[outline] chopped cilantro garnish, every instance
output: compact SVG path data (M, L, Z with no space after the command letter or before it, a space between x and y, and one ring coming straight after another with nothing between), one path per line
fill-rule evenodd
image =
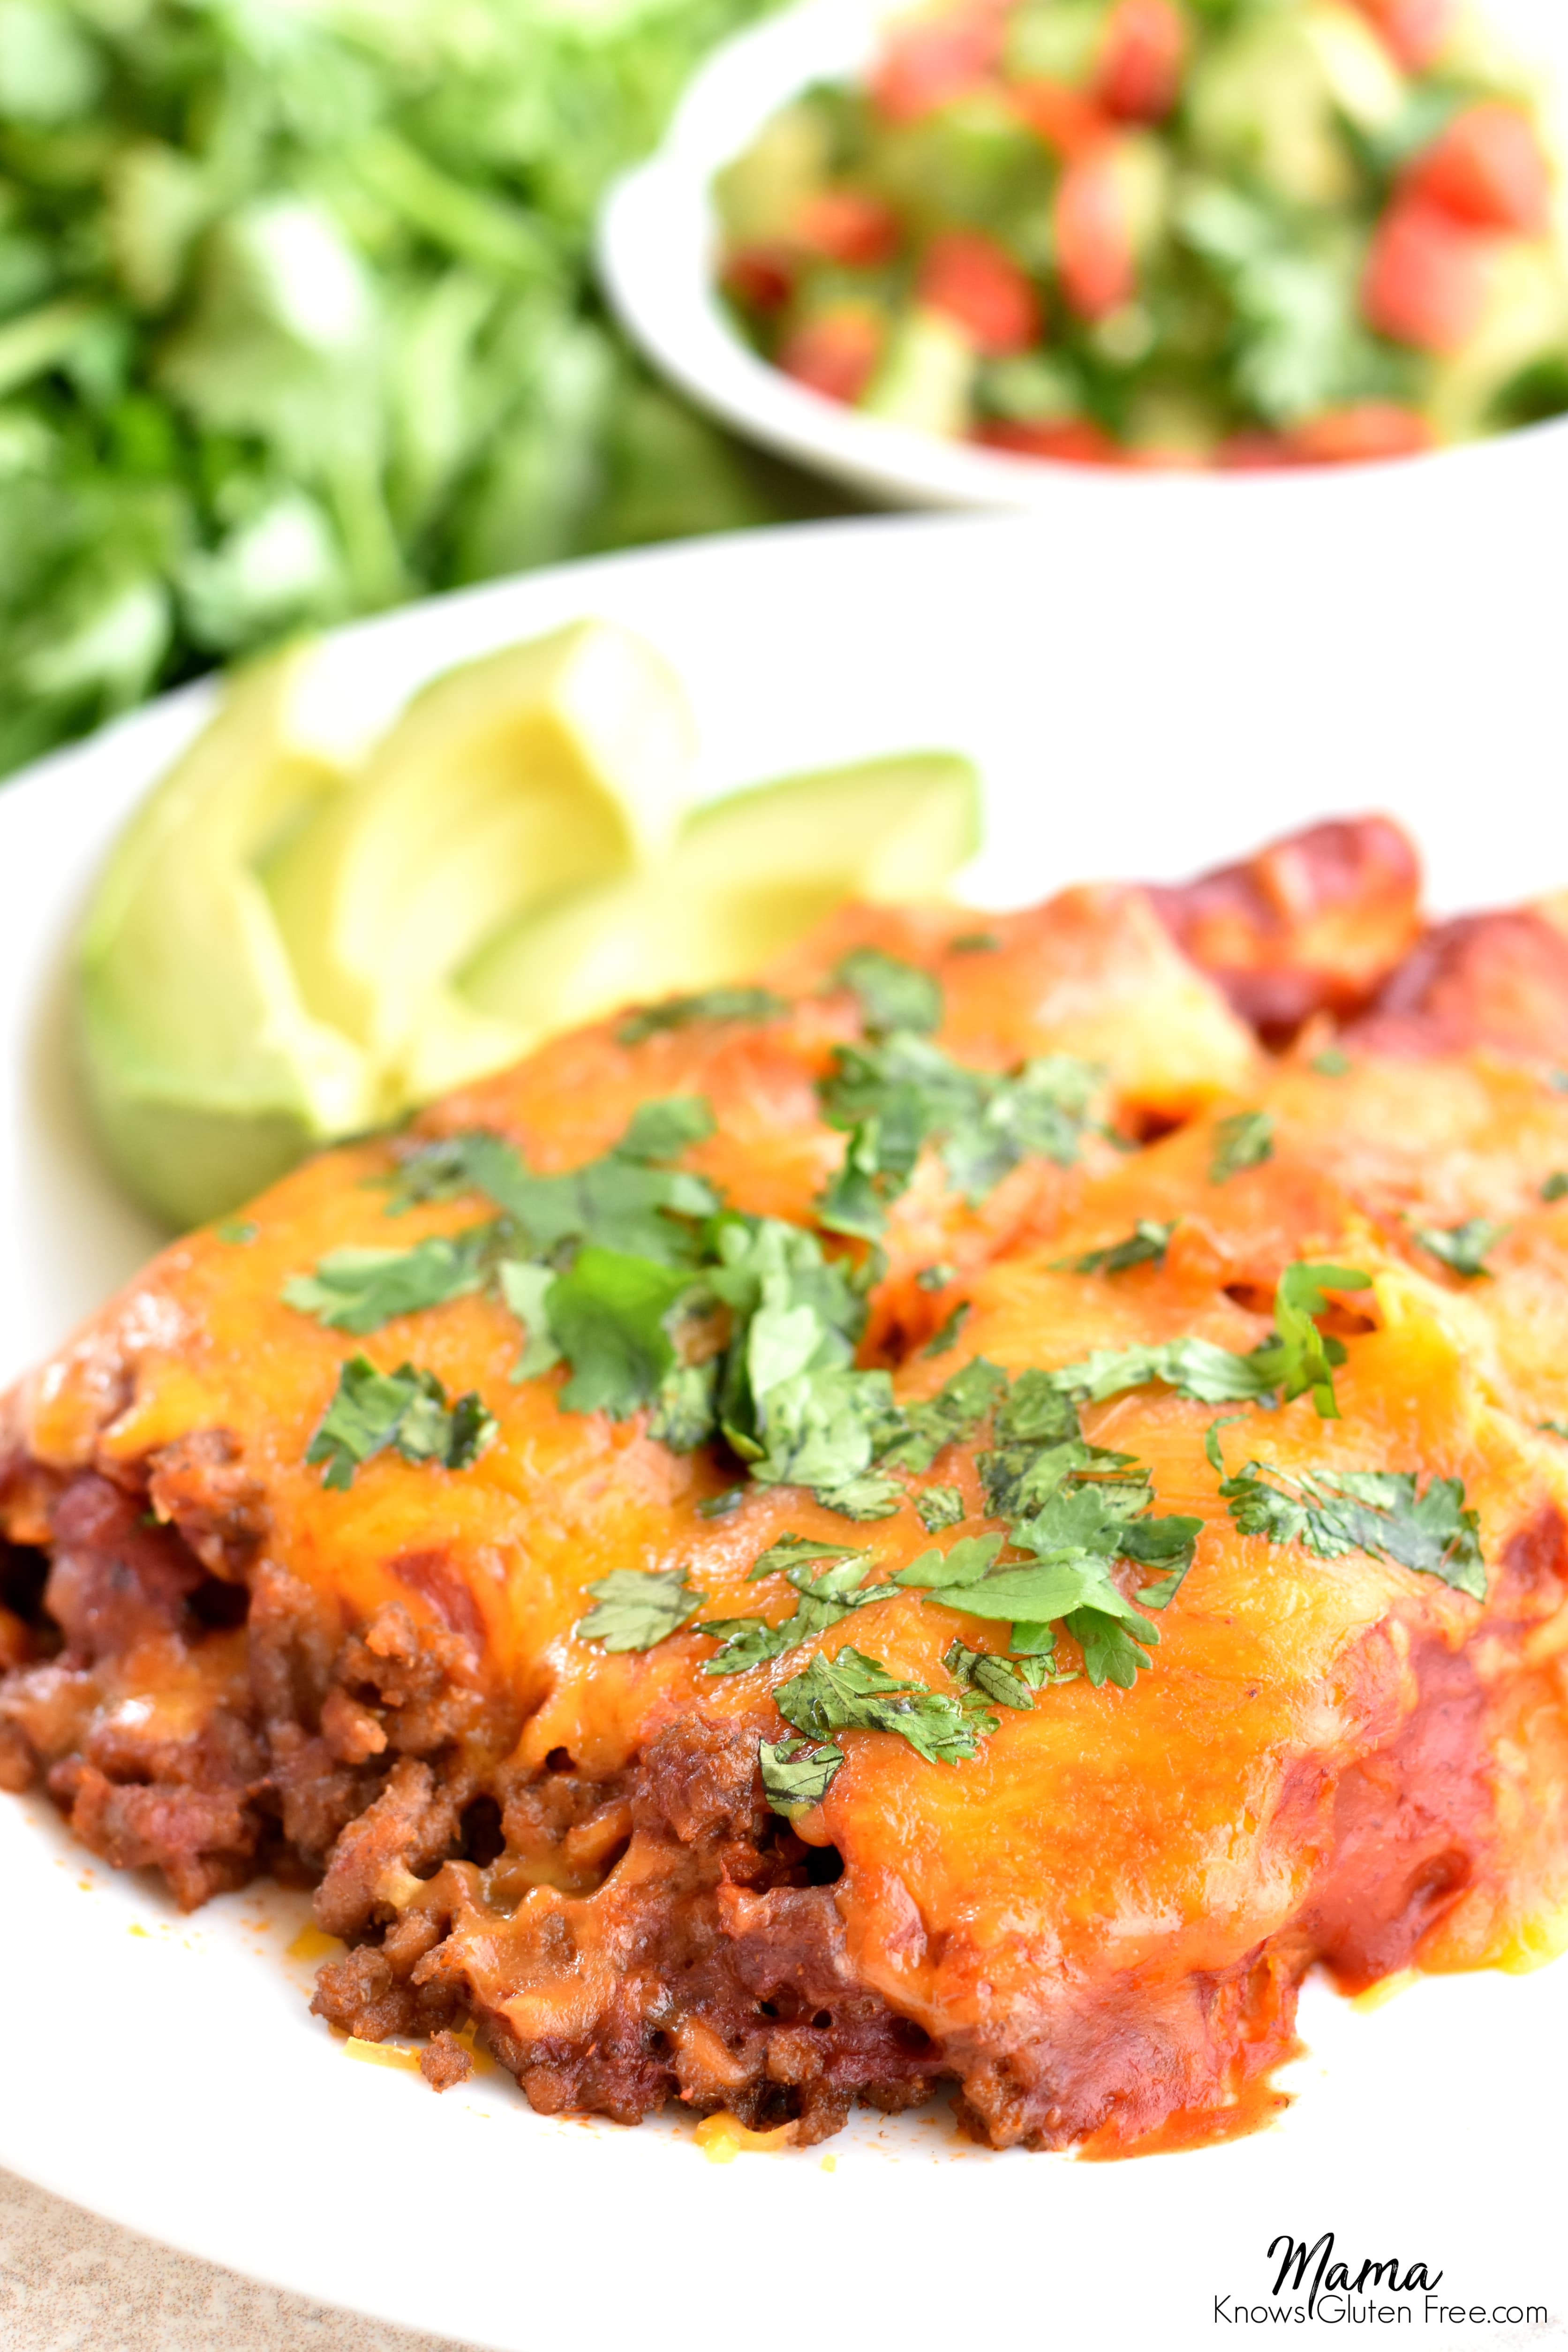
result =
M1274 1372L1287 1401L1310 1391L1320 1418L1339 1418L1332 1381L1333 1369L1344 1362L1346 1351L1341 1340L1319 1331L1313 1318L1327 1310L1326 1290L1358 1291L1372 1287L1370 1277L1361 1270L1323 1264L1297 1263L1284 1268L1277 1287L1275 1308L1277 1344L1256 1351L1256 1360Z
M1568 1422L1559 1419L1546 1419L1535 1424L1540 1430L1555 1435L1562 1439L1568 1440Z
M1485 1259L1509 1229L1506 1224L1474 1216L1448 1228L1413 1226L1415 1236L1421 1246L1465 1280L1490 1276Z
M304 1456L308 1465L324 1464L323 1485L337 1491L348 1488L359 1465L391 1447L411 1463L433 1462L450 1470L467 1469L497 1436L497 1425L476 1391L468 1391L448 1406L443 1383L432 1373L405 1363L395 1373L383 1373L363 1355L355 1355L342 1366L337 1388Z
M942 995L939 982L929 973L869 946L853 950L843 958L833 974L837 982L852 992L859 1002L863 1026L869 1036L878 1037L899 1032L923 1034L937 1028L942 1016Z
M721 986L686 995L673 997L637 1010L621 1022L615 1034L618 1045L634 1046L656 1034L702 1023L769 1022L782 1017L790 1010L787 1001L764 988Z
M1540 1198L1543 1202L1552 1203L1568 1195L1568 1171L1555 1171L1549 1174L1541 1186Z
M967 1513L962 1492L954 1486L932 1485L916 1492L913 1498L916 1513L926 1533L937 1533L962 1523Z
M745 1500L747 1490L744 1486L733 1486L703 1499L698 1506L699 1515L710 1520L729 1517Z
M843 1751L831 1743L815 1747L797 1737L787 1737L778 1743L759 1742L758 1759L763 1791L772 1811L791 1820L820 1804L844 1761Z
M531 1172L516 1149L493 1133L478 1129L421 1147L403 1160L394 1179L389 1213L397 1213L416 1202L476 1192L485 1194L511 1220L521 1240L521 1255L544 1258L585 1243L668 1264L694 1264L700 1251L690 1221L706 1219L719 1209L718 1199L706 1181L684 1171L658 1166L712 1132L712 1114L700 1097L676 1097L641 1106L620 1141L606 1154L567 1173L547 1176Z
M572 1269L555 1279L546 1295L550 1328L573 1371L560 1396L563 1408L576 1412L603 1411L620 1420L652 1402L677 1359L665 1321L690 1282L688 1274L647 1258L590 1245L581 1250Z
M966 955L995 952L1000 950L1003 943L999 934L987 930L977 930L956 935L949 940L947 945L949 953Z
M531 1261L504 1259L497 1268L498 1286L506 1307L524 1328L525 1342L510 1376L513 1383L542 1375L561 1360L561 1350L549 1323L548 1297L556 1278L555 1268Z
M858 1608L888 1597L882 1586L866 1588L867 1555L861 1551L841 1559L837 1566L821 1566L809 1556L824 1549L786 1538L801 1548L795 1563L781 1571L800 1596L795 1610L775 1626L758 1615L705 1622L695 1630L716 1637L722 1645L703 1669L710 1675L722 1675L742 1671L788 1653L832 1626ZM755 1577L771 1555L765 1554L752 1573Z
M957 1269L947 1263L937 1263L921 1269L915 1277L917 1285L921 1289L929 1293L940 1290L949 1286L956 1278Z
M708 1597L687 1585L683 1569L662 1571L616 1570L584 1588L595 1605L574 1628L579 1637L616 1653L647 1651L685 1624Z
M1177 1221L1161 1223L1140 1218L1131 1234L1119 1243L1093 1250L1079 1257L1057 1262L1059 1269L1084 1275L1113 1275L1144 1263L1162 1265Z
M976 1711L963 1700L891 1675L880 1663L847 1645L831 1659L818 1653L802 1673L774 1689L774 1701L785 1719L810 1738L820 1739L847 1729L880 1730L901 1736L925 1760L952 1764L975 1755L980 1737L996 1728L996 1718Z
M246 1220L229 1220L214 1226L214 1236L218 1242L230 1245L247 1245L256 1241L258 1236L259 1229L255 1223Z
M1299 1543L1319 1559L1331 1559L1357 1549L1437 1578L1479 1601L1486 1596L1486 1572L1480 1549L1478 1513L1466 1507L1462 1481L1433 1476L1419 1493L1417 1474L1314 1470L1293 1476L1265 1462L1249 1460L1233 1475L1223 1478L1219 1490L1240 1533L1265 1537L1271 1544ZM1208 1446L1211 1460L1223 1469L1217 1438L1211 1430Z
M919 1472L930 1469L942 1446L968 1438L1008 1387L1006 1373L983 1359L975 1357L951 1376L931 1399L903 1406L900 1424L880 1455L885 1465Z
M1337 1047L1328 1047L1313 1056L1309 1066L1315 1074L1331 1076L1341 1076L1348 1074L1352 1066L1349 1056Z
M1160 1381L1197 1401L1213 1403L1269 1398L1279 1392L1288 1400L1310 1391L1321 1417L1339 1417L1332 1385L1332 1370L1346 1360L1342 1341L1319 1331L1313 1318L1326 1310L1325 1290L1357 1290L1370 1287L1370 1277L1358 1269L1301 1263L1285 1267L1276 1290L1276 1336L1242 1355L1192 1335L1120 1349L1102 1349L1047 1377L1061 1391L1088 1402L1098 1402L1148 1381Z
M951 1351L973 1310L970 1300L960 1300L952 1308L940 1328L921 1351L926 1358L933 1358Z
M480 1288L496 1245L496 1226L488 1223L455 1237L427 1237L407 1250L345 1247L329 1253L320 1260L312 1275L295 1276L285 1284L281 1296L288 1306L327 1327L363 1336L374 1332L396 1316L436 1307Z
M1237 1173L1262 1165L1273 1157L1275 1142L1275 1120L1268 1111L1247 1111L1234 1114L1215 1122L1209 1173L1210 1183L1220 1184Z
M957 1683L980 1691L990 1702L1018 1711L1033 1711L1033 1693L1055 1679L1045 1658L1012 1659L970 1649L956 1639L943 1656L943 1664Z
M924 1144L939 1142L949 1180L973 1204L984 1199L1010 1171L1028 1157L1047 1157L1065 1166L1077 1160L1100 1076L1088 1065L1061 1055L1039 1057L1011 1076L965 1067L924 1038L905 1031L869 1045L839 1047L833 1074L818 1086L826 1119L848 1132L845 1161L819 1200L819 1216L827 1229L874 1239L885 1223L887 1205L906 1189Z

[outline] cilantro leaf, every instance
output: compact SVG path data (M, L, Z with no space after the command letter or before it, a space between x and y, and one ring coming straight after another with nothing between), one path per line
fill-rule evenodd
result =
M498 1285L508 1310L524 1326L525 1344L509 1377L514 1383L542 1375L561 1360L561 1350L549 1322L548 1297L557 1277L555 1268L531 1261L504 1259L497 1268Z
M918 1472L929 1469L944 1445L969 1438L1008 1385L1005 1373L984 1359L975 1357L951 1376L935 1395L926 1401L903 1406L899 1432L880 1454L884 1465Z
M606 1154L567 1173L544 1177L531 1171L516 1149L491 1131L475 1130L421 1147L401 1160L388 1211L394 1214L417 1202L480 1192L508 1216L524 1238L526 1254L542 1259L587 1243L624 1255L643 1256L666 1264L693 1264L700 1254L690 1223L714 1215L720 1204L710 1186L689 1172L649 1164L672 1158L712 1131L711 1111L700 1097L676 1097L641 1106L620 1141Z
M575 1412L605 1412L620 1420L652 1402L675 1363L675 1349L665 1320L690 1282L688 1275L647 1258L591 1245L583 1248L571 1270L556 1277L545 1297L551 1331L573 1370L560 1394L563 1409Z
M498 1426L476 1391L468 1391L448 1406L443 1383L432 1373L405 1363L395 1373L383 1373L363 1355L355 1355L342 1365L337 1388L304 1455L308 1465L324 1465L322 1485L338 1492L349 1488L358 1466L391 1447L413 1463L432 1462L454 1471L469 1467L498 1435Z
M952 936L947 942L948 953L967 955L995 952L999 951L1003 944L1000 935L990 930L975 930Z
M937 1548L923 1552L889 1580L898 1586L930 1589L936 1587L953 1588L978 1582L989 1573L1004 1544L1004 1537L993 1534L983 1537L962 1538L945 1552Z
M1485 1598L1487 1585L1478 1513L1465 1505L1462 1481L1431 1476L1424 1492L1418 1490L1418 1475L1408 1473L1306 1471L1294 1477L1266 1463L1249 1460L1218 1489L1240 1533L1264 1536L1271 1544L1299 1543L1316 1558L1328 1560L1357 1549L1439 1579L1479 1601Z
M961 1523L967 1514L962 1492L955 1486L931 1485L917 1492L913 1497L914 1508L926 1533L938 1533Z
M800 1596L794 1611L775 1626L759 1616L705 1622L696 1629L721 1640L721 1650L705 1664L704 1672L710 1675L729 1675L776 1658L813 1639L857 1609L888 1597L884 1586L866 1587L866 1553L854 1553L836 1566L820 1567L805 1559L784 1573Z
M310 1276L295 1276L284 1285L282 1301L297 1311L313 1317L323 1326L363 1336L375 1331L393 1318L446 1303L480 1288L496 1240L496 1227L485 1224L456 1237L428 1237L406 1251L347 1247L327 1253Z
M616 1029L616 1043L626 1046L635 1045L659 1033L703 1023L766 1023L781 1018L790 1011L788 1002L763 987L719 986L687 995L672 997L632 1012Z
M787 1531L760 1554L748 1572L748 1583L770 1575L790 1573L814 1563L870 1559L868 1551L841 1545L823 1544Z
M1089 1252L1079 1257L1057 1262L1061 1269L1081 1275L1115 1274L1145 1263L1162 1265L1177 1221L1163 1223L1140 1218L1131 1234L1121 1242Z
M1270 1392L1279 1376L1276 1368L1260 1362L1255 1354L1240 1355L1194 1336L1184 1335L1174 1339L1115 1349L1097 1349L1081 1361L1063 1367L1051 1377L1066 1394L1088 1402L1100 1402L1135 1387L1157 1381L1198 1402L1215 1403L1259 1398Z
M942 1325L921 1352L927 1358L933 1358L951 1351L973 1310L972 1301L965 1299L958 1301Z
M1345 1348L1335 1337L1320 1332L1312 1318L1328 1310L1325 1290L1353 1291L1372 1288L1371 1278L1363 1271L1341 1266L1297 1262L1284 1268L1277 1286L1275 1307L1277 1340L1254 1352L1253 1359L1289 1401L1310 1391L1320 1418L1340 1418L1333 1386L1332 1370L1346 1360Z
M1540 1198L1544 1202L1550 1204L1568 1196L1568 1171L1555 1171L1548 1175L1540 1187Z
M677 1364L660 1381L647 1428L647 1435L678 1454L691 1454L713 1437L716 1428L718 1363L712 1360L699 1364Z
M256 1241L260 1229L250 1220L226 1220L213 1227L214 1238L227 1245L247 1245Z
M1228 1116L1215 1123L1208 1177L1212 1184L1220 1185L1237 1173L1264 1164L1273 1157L1275 1146L1275 1119L1268 1111L1246 1111Z
M942 992L934 977L873 947L862 947L846 955L835 969L834 979L855 994L859 1003L863 1025L869 1036L884 1036L895 1032L924 1033L936 1029L942 1016Z
M1448 1228L1413 1226L1414 1235L1422 1247L1466 1280L1489 1276L1490 1271L1484 1260L1509 1229L1508 1225L1475 1216Z
M942 1664L957 1682L982 1692L991 1702L1018 1711L1033 1711L1033 1693L1052 1678L1044 1659L1013 1659L970 1649L956 1639L944 1655Z
M938 1291L947 1286L956 1278L957 1269L945 1262L939 1262L921 1268L915 1277L918 1287L926 1292Z
M687 1585L683 1569L661 1571L617 1570L584 1588L596 1605L576 1624L577 1636L614 1653L647 1651L685 1624L708 1597Z
M1328 1047L1313 1056L1309 1066L1316 1074L1331 1076L1341 1076L1348 1074L1352 1066L1349 1056L1337 1047Z
M772 1811L786 1819L794 1819L821 1803L844 1761L842 1750L831 1743L815 1748L802 1738L788 1737L777 1743L759 1741L758 1760L763 1791Z
M959 1698L892 1676L880 1663L847 1645L831 1659L818 1653L802 1673L774 1689L773 1700L786 1721L811 1738L821 1739L847 1728L888 1731L904 1738L925 1760L952 1764L975 1755L980 1737L997 1728L995 1717L976 1714Z

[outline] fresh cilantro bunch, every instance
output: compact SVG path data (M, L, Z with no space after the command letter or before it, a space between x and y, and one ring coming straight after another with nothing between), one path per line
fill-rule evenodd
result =
M606 320L590 283L589 226L610 175L652 143L679 86L707 47L759 11L763 0L474 0L460 8L418 0L5 0L0 14L0 772L213 661L404 598L583 551L823 509L831 502L783 469L755 460L645 375Z
M476 1391L468 1391L449 1405L443 1384L432 1372L406 1362L394 1373L384 1373L361 1354L342 1365L336 1390L304 1456L308 1465L323 1465L323 1486L339 1492L351 1486L356 1469L380 1453L394 1449L411 1464L435 1464L453 1471L468 1469L497 1436L497 1424Z

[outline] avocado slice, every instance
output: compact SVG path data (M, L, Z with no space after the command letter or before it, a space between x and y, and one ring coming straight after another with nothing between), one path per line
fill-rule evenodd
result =
M479 1011L514 1024L533 1041L632 1002L689 992L749 977L808 932L820 919L847 898L893 901L936 897L979 845L981 795L973 766L954 753L913 752L784 780L726 798L693 814L668 857L636 877L573 893L509 929L478 958L462 979L462 993Z
M1322 5L1249 15L1196 66L1184 101L1195 151L1222 173L1250 171L1280 197L1307 205L1343 205L1356 190L1356 165L1341 124L1345 120L1365 133L1388 129L1405 103L1405 83L1384 45L1355 9L1325 0Z
M314 1143L367 1124L380 1109L374 1074L360 1045L311 1015L301 996L256 867L268 852L344 793L347 769L311 730L318 680L316 653L302 646L235 674L216 718L143 805L116 845L97 887L77 949L75 1004L80 1052L93 1113L110 1156L134 1196L157 1215L184 1226L220 1213L279 1174Z
M521 1046L451 994L450 981L501 926L567 891L629 872L667 847L684 812L696 749L693 722L681 686L645 641L616 625L595 620L447 671L417 695L372 753L350 792L337 796L267 863L266 886L309 1011L360 1044L398 1101L419 1099L506 1060Z

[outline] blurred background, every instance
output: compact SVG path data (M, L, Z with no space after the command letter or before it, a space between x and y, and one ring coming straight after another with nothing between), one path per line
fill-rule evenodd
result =
M717 40L763 12L763 0L0 0L0 774L166 686L283 635L438 590L583 553L842 509L835 492L738 445L657 383L631 356L596 298L588 262L594 209L612 174L653 143L685 77Z

